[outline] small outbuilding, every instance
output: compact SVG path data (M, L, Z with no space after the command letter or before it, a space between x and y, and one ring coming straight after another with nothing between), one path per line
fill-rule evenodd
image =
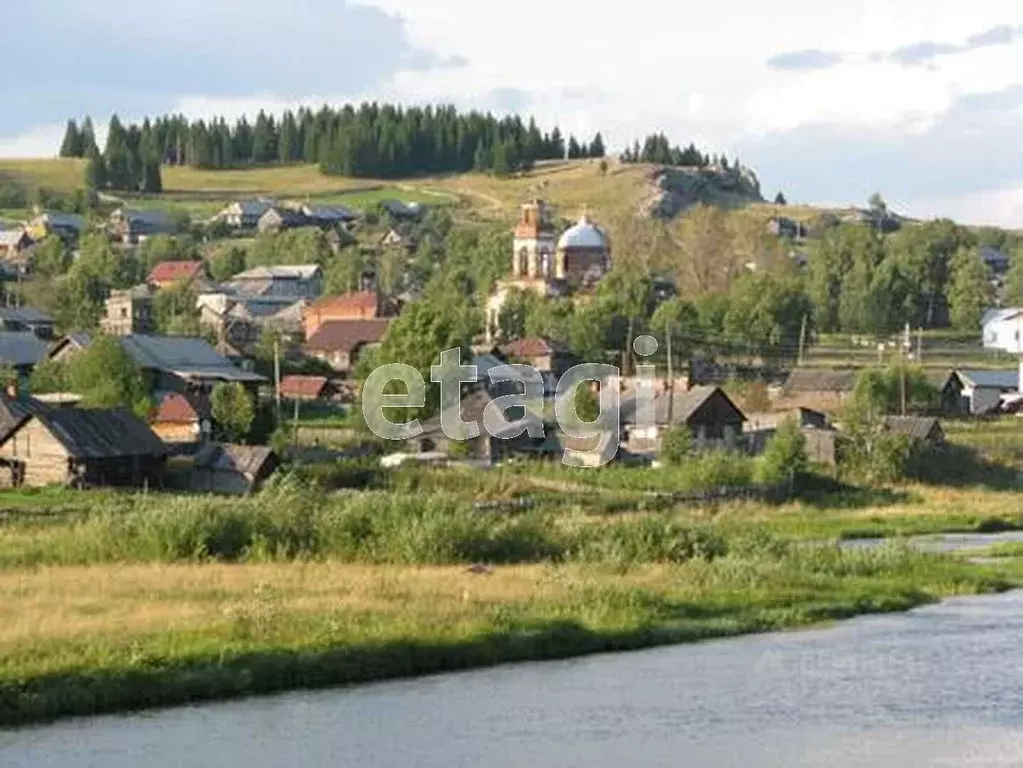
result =
M945 434L938 419L929 417L903 416L886 416L885 423L888 431L894 434L907 436L914 442L923 443L933 447L939 447L945 444Z
M191 490L230 495L246 495L259 489L278 467L279 461L273 449L267 446L249 446L213 443L203 447L195 457L190 486Z
M29 486L65 485L79 488L101 486L138 487L161 484L167 453L166 446L148 426L125 409L98 410L77 408L52 408L36 401L14 402L6 409L5 428L0 439L0 486L14 487Z

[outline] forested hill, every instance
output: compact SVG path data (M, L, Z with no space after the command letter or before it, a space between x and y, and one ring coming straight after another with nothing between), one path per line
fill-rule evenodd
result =
M190 121L181 116L162 116L125 126L116 115L111 119L106 148L102 153L108 164L112 141L115 154L122 143L130 156L139 158L138 165L155 158L167 165L186 165L207 170L255 165L305 163L318 164L325 173L355 177L400 178L423 174L477 170L501 173L529 169L536 161L548 159L602 157L606 149L600 133L584 142L571 135L566 139L557 126L542 132L533 118L525 121L519 116L498 117L477 112L460 112L452 106L406 108L390 105L367 104L315 111L305 108L276 117L261 111L252 121L244 117L230 124L224 118ZM98 153L92 120L87 117L80 126L73 120L69 121L60 151L61 157L86 157Z

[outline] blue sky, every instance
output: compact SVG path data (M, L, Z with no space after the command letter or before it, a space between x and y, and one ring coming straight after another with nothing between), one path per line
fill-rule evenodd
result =
M949 215L968 221L1023 225L1023 8L1014 0L849 0L839 8L811 0L783 0L770 4L731 0L700 4L633 0L626 6L610 0L517 0L516 4L466 3L462 0L288 0L154 0L145 4L114 0L18 0L4 13L5 43L0 49L0 73L12 107L0 111L0 156L53 154L66 118L88 113L103 124L114 110L127 119L175 110L195 117L371 98L407 102L452 101L463 107L523 111L583 135L601 129L614 147L654 129L741 158L759 172L766 194L782 188L791 200L831 204L860 202L879 189L894 207L919 216Z

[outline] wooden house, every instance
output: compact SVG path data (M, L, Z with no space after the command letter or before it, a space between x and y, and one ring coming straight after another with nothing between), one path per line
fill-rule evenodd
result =
M624 429L623 447L633 454L646 455L659 453L663 435L666 429L674 427L685 427L691 432L695 445L702 449L736 449L741 447L743 427L746 417L721 388L713 386L700 386L687 391L659 391L654 393L652 410L648 423L635 396L624 399L620 406L620 419Z
M390 319L380 319L333 321L322 324L315 333L303 346L303 351L309 356L321 360L331 366L332 369L340 373L346 373L352 370L358 362L359 356L365 348L378 344L382 341L390 324Z
M841 406L853 395L858 378L858 372L854 370L838 370L801 368L791 372L783 385L782 394L785 404L789 407L805 406L814 409L827 411Z
M287 400L305 402L315 402L328 399L334 392L334 388L328 378L324 376L296 375L286 375L281 378L280 387L281 397Z
M215 443L204 446L195 457L190 486L192 490L204 492L233 495L244 495L257 491L264 481L270 477L279 465L278 458L272 449L266 446L247 446Z
M146 424L125 409L95 410L76 408L52 408L40 404L21 408L13 419L14 423L0 437L0 487L63 485L75 487L114 486L142 487L160 485L167 453L166 446Z
M54 322L53 317L39 309L28 307L2 307L0 311L0 326L7 331L33 332L40 340L52 340L54 333Z
M225 208L214 219L222 222L232 229L246 229L251 230L256 229L261 217L276 204L273 200L261 199L236 201Z
M0 365L10 366L21 375L27 377L38 363L46 359L49 349L47 343L30 330L24 331L0 331Z
M156 265L146 278L146 282L149 287L155 289L162 289L181 284L190 285L206 277L205 264L201 261L166 261Z
M176 229L174 222L166 213L156 210L132 210L123 208L115 211L111 214L109 221L110 230L114 236L126 244L137 244L152 236L160 234L174 234Z
M150 428L165 444L187 444L200 442L203 432L203 419L197 407L186 397L177 393L166 393L160 400L150 418Z
M339 295L325 296L309 304L304 310L304 326L306 339L311 339L323 324L333 321L370 320L397 316L397 308L395 304L383 298L377 291L367 290Z

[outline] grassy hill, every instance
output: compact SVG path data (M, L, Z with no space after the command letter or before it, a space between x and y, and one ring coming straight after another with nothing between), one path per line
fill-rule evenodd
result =
M560 215L573 218L585 211L598 220L611 220L635 210L650 191L650 178L655 166L639 164L624 165L612 161L607 175L602 177L597 160L543 162L530 172L499 179L481 172L397 180L356 179L322 175L316 165L274 166L227 170L199 170L187 167L164 166L163 173L164 194L155 197L119 195L126 203L140 207L181 206L198 216L207 216L236 199L258 195L338 203L358 208L389 197L426 203L455 205L472 218L511 221L520 203L532 197L541 197L553 204ZM49 159L0 160L0 183L6 181L66 193L82 186L84 160ZM766 220L780 209L772 204L756 204L743 209L750 215ZM787 206L784 215L804 220L820 213L817 208ZM28 212L23 208L0 209L0 216L10 219L23 218Z

